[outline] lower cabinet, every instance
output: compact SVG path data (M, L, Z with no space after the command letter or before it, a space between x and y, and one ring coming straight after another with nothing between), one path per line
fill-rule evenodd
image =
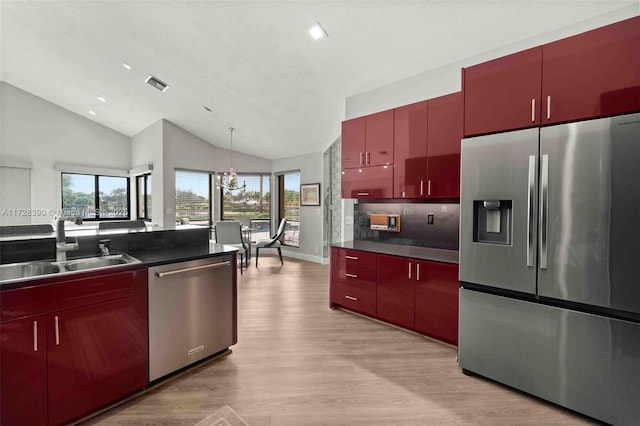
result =
M21 289L12 289L0 294L3 316L0 325L0 374L0 423L8 425L58 425L80 418L144 387L148 382L147 283L146 269L91 276L66 281L59 279ZM23 313L22 294L26 294L42 312L19 318L10 318L13 312Z
M332 248L331 265L330 306L340 306L401 327L456 345L458 341L458 302L459 294L458 265L402 257L350 250L346 257L343 253L345 249ZM372 269L370 259L374 256L378 259L376 268ZM356 258L353 264L348 264L349 258Z
M0 425L47 425L47 379L46 375L47 359L45 332L46 315L42 314L4 322L0 324Z

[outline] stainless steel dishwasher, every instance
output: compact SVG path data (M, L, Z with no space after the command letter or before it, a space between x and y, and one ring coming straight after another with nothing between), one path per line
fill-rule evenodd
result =
M149 380L153 381L201 359L226 349L235 343L236 301L234 268L231 255L215 257L162 265L149 268L148 306L149 318Z

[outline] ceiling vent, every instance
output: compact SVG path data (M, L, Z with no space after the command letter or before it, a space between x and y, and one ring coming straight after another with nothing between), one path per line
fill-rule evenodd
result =
M168 85L159 79L151 75L149 75L145 81L147 83L153 87L161 91L161 92L165 92L169 87Z

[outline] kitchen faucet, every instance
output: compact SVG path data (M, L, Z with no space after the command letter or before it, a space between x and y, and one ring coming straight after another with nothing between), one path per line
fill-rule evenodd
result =
M79 247L76 236L74 243L67 243L65 233L65 227L64 225L65 221L74 221L78 225L82 224L82 217L78 216L61 216L57 218L56 225L56 261L66 261L66 252L68 251L77 250Z

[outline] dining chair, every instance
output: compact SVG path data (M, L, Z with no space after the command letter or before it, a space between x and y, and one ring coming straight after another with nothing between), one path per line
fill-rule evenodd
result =
M276 234L269 239L263 240L258 240L256 243L256 267L258 266L259 250L261 248L273 248L277 249L280 260L283 266L283 260L281 250L281 244L280 239L282 236L286 227L287 219L283 218L280 223Z
M248 266L247 257L247 250L242 237L241 226L239 222L233 221L219 221L215 223L215 228L216 242L222 244L234 247L238 249L238 254L240 254L240 261L241 275L243 272L243 266Z
M251 226L251 218L246 216L239 216L234 219L234 220L238 221L242 226L249 227Z

